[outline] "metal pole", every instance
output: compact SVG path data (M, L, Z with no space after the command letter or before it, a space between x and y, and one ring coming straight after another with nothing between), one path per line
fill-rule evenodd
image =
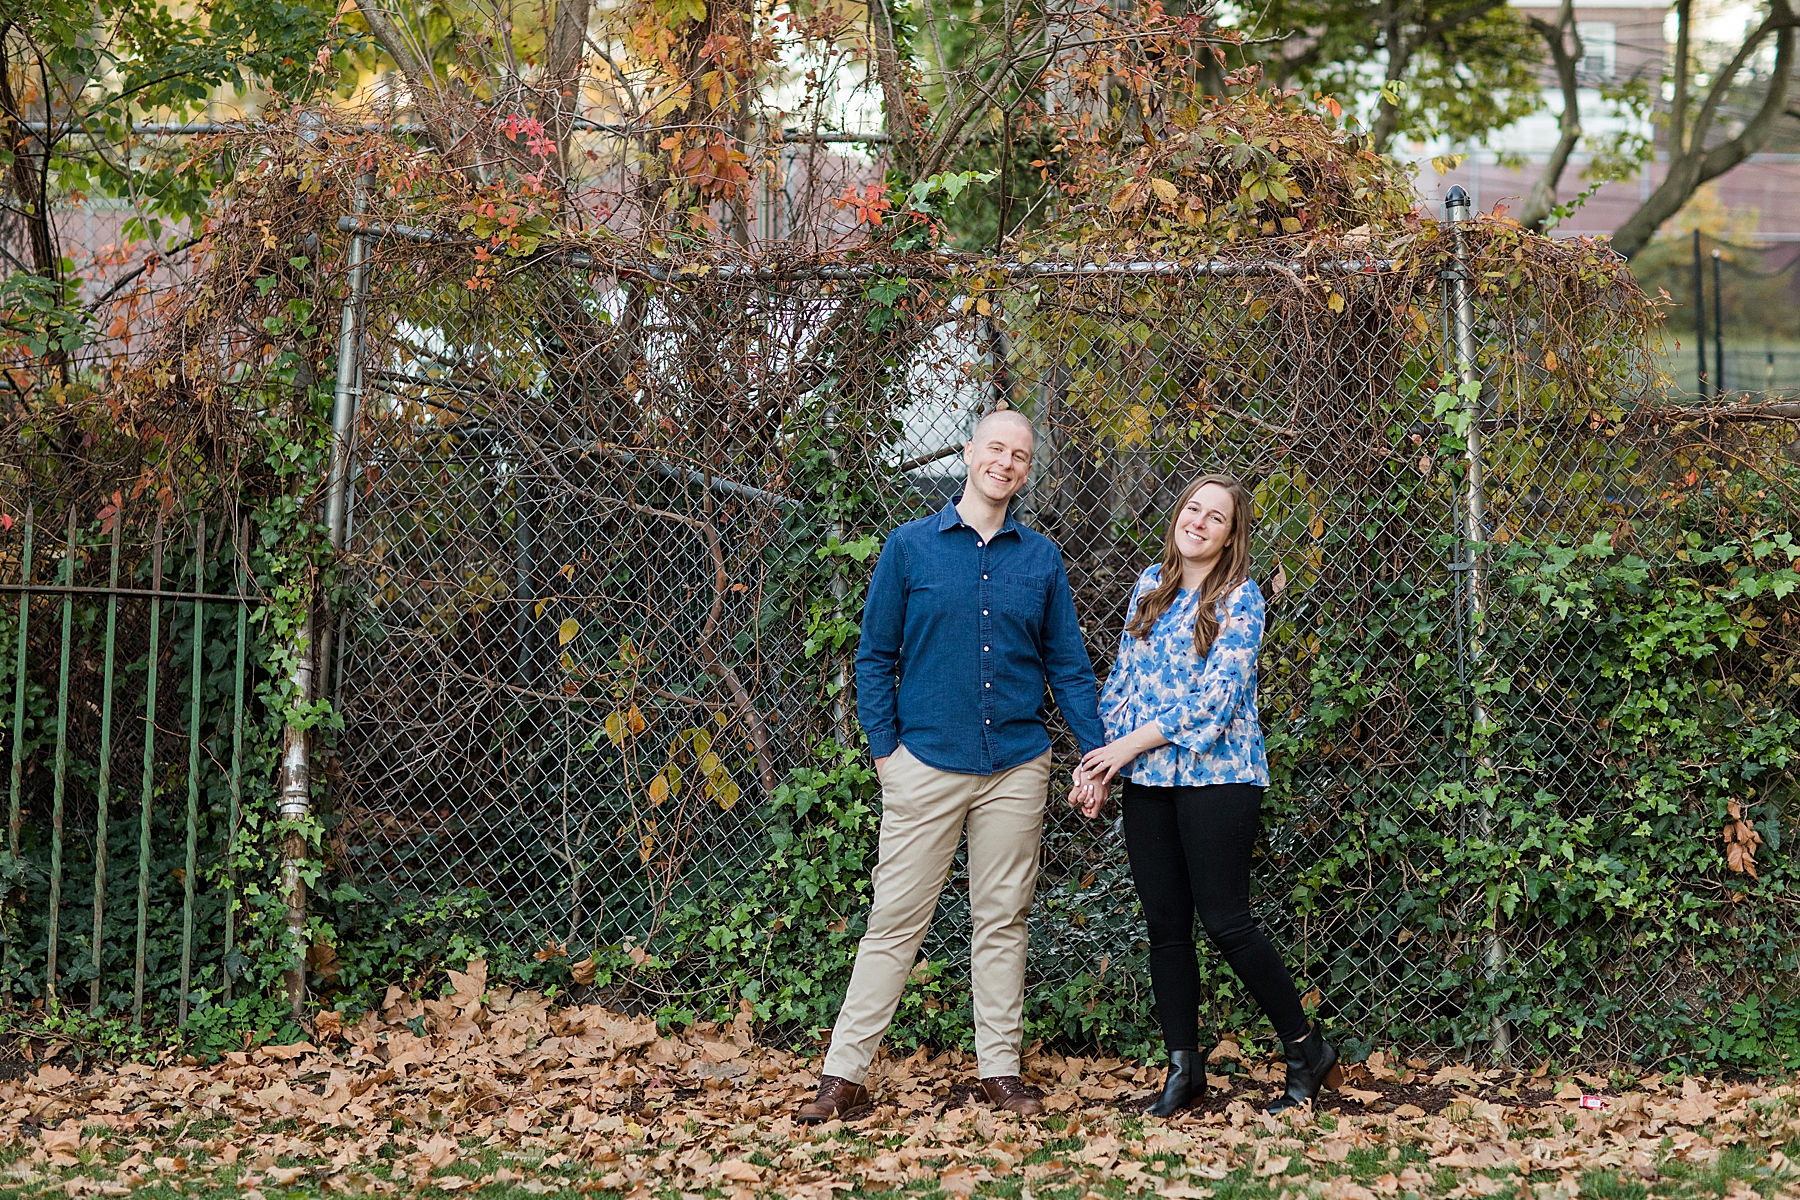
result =
M65 799L68 768L69 678L71 652L73 596L65 593L62 608L56 731L53 784L52 836L48 907L46 985L47 995L53 999L57 996L57 965L59 946ZM77 553L76 547L77 527L75 508L71 505L68 515L68 529L63 574L65 584L73 585Z
M89 1012L98 1014L102 991L102 951L107 868L108 816L110 793L111 744L118 598L116 594L108 597L105 636L100 754L98 770L92 948L94 972L89 999ZM117 588L124 513L115 510L111 518L113 523L108 587Z
M325 518L333 553L341 553L346 543L350 469L356 419L360 396L360 359L362 312L368 274L365 268L367 241L362 233L353 234L349 245L347 290L340 318L337 372L334 389L332 450L328 471ZM331 622L327 620L321 625L317 661L320 672L329 672L334 651ZM352 197L354 217L365 216L373 175L359 175Z
M140 815L138 877L132 1011L134 1025L141 1026L146 973L148 901L153 818L156 715L160 652L160 593L163 581L164 519L159 515L156 520L152 553L152 596L150 602L141 808Z
M361 312L367 274L364 269L367 239L360 233L352 236L349 248L348 287L341 313L337 369L332 420L333 440L326 499L326 521L334 550L342 550L344 540L351 438L358 402L356 382L360 340ZM372 175L359 176L353 195L353 213L359 218L365 215Z
M1714 396L1722 394L1726 380L1724 365L1722 334L1722 293L1720 267L1722 252L1715 248L1712 252L1714 317L1713 324L1714 348L1713 364L1714 368Z
M1706 360L1706 322L1701 244L1701 233L1697 228L1693 233L1694 284L1694 310L1696 329L1697 383L1699 399L1704 400L1708 397L1708 376Z
M246 666L248 603L240 602L237 606L236 645L234 676L234 699L228 817L225 840L225 868L226 890L224 920L224 959L222 965L222 995L226 1004L232 1001L235 940L235 906L236 902L235 843L242 809L242 781L244 690ZM247 558L249 539L249 523L246 518L241 523L234 554L237 592L243 596L248 585Z
M15 694L13 716L8 835L8 850L13 860L17 859L22 824L21 803L27 688L29 610L34 526L34 504L28 503L23 522L22 568L16 655Z
M304 834L293 828L284 837L282 891L286 904L291 961L283 976L292 1014L302 1014L305 991L304 934L306 919L306 894L303 873L305 854ZM278 818L285 823L306 822L311 814L310 792L311 778L306 728L291 723L285 726L278 795ZM293 661L289 681L293 694L291 702L296 708L305 708L313 698L313 615L310 609L293 645Z
M198 811L200 783L204 672L204 601L197 599L193 602L190 683L189 751L187 782L186 833L183 879L182 941L177 1023L185 1026L190 1006L196 892ZM204 593L205 587L206 527L204 513L196 513L194 561L195 593Z
M357 368L360 356L361 309L365 288L365 236L355 233L350 241L348 287L340 319L339 349L333 408L333 443L327 483L326 524L333 551L341 552L345 543L350 453L357 405ZM284 836L282 879L290 957L284 980L291 1013L298 1018L303 1012L305 997L305 934L307 897L303 876L306 848L303 830L291 827ZM311 772L307 729L291 723L284 728L278 803L280 821L298 826L311 818ZM320 621L311 606L291 648L292 666L289 680L295 706L305 706L313 700L316 669L323 668L330 654L330 620ZM352 198L355 217L365 215L372 175L360 175ZM323 628L325 645L315 644L315 630Z
M1484 555L1485 525L1480 378L1478 373L1473 300L1464 226L1471 217L1471 203L1461 187L1452 187L1446 201L1446 215L1452 226L1457 269L1452 276L1452 318L1459 389L1464 392L1468 418L1465 440L1465 494L1461 524L1466 556L1470 675L1477 685L1470 690L1470 717L1473 737L1479 748L1487 735L1490 716L1479 690L1485 664L1484 618L1487 602ZM1500 935L1497 905L1490 904L1487 926L1481 940L1485 976L1490 984L1497 982L1505 963L1505 945ZM1489 1028L1497 1061L1506 1061L1510 1048L1510 1027L1504 1017L1496 1013ZM1484 802L1478 810L1479 836L1485 840L1492 835L1492 812ZM1491 777L1491 766L1484 748L1476 755L1484 777Z

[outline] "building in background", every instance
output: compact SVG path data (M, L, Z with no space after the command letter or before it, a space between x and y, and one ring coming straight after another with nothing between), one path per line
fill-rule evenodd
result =
M1671 299L1664 362L1679 389L1698 391L1692 231L1701 230L1709 381L1717 383L1713 325L1715 304L1723 320L1724 388L1729 392L1800 392L1800 199L1800 118L1784 117L1764 150L1704 187L1633 262L1633 270L1652 294L1661 288ZM1575 7L1576 26L1584 47L1579 73L1584 136L1598 140L1625 133L1650 138L1656 153L1633 179L1605 183L1584 200L1591 153L1579 148L1558 182L1558 202L1580 206L1550 231L1557 237L1608 235L1632 214L1664 177L1669 165L1664 130L1609 111L1601 89L1641 78L1662 102L1661 81L1673 51L1671 6L1664 0L1605 0ZM1453 184L1466 188L1479 211L1519 214L1558 141L1562 96L1547 62L1543 72L1546 109L1490 137L1486 146L1411 145L1423 210L1435 214ZM1559 15L1555 5L1519 3L1515 11L1554 23ZM1454 169L1440 173L1432 160L1457 153L1467 155ZM1743 23L1749 9L1721 9L1718 21ZM1719 298L1714 301L1712 255L1719 250Z

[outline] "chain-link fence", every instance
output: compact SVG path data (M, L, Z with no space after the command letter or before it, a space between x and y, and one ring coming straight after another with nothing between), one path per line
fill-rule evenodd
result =
M1585 340L1610 320L1605 299L1570 316L1555 288L1492 291L1457 328L1456 265L1434 277L1376 261L1072 262L954 270L939 264L664 269L655 262L501 264L392 228L377 244L365 303L340 664L332 681L346 724L336 778L340 851L348 871L419 896L480 893L489 933L518 947L654 944L669 915L695 902L721 906L763 858L762 803L825 737L855 738L844 622L855 622L874 549L896 524L939 510L960 488L960 447L979 414L1005 404L1030 414L1041 433L1022 517L1062 546L1097 672L1105 677L1135 574L1156 557L1170 502L1194 474L1226 470L1252 482L1258 502L1257 571L1267 588L1283 577L1261 661L1262 707L1276 770L1256 907L1332 1017L1363 1036L1446 1043L1507 1035L1538 981L1576 971L1592 1009L1534 1034L1540 1044L1619 1054L1642 1044L1638 1022L1693 984L1679 946L1611 945L1604 917L1579 930L1507 918L1486 889L1449 882L1441 860L1457 843L1522 837L1494 829L1482 782L1533 789L1564 817L1604 804L1616 781L1579 622L1560 620L1508 577L1509 545L1579 545L1602 533L1655 549L1668 444L1654 414L1649 352L1585 353ZM1031 941L1034 994L1107 985L1147 1004L1138 921L1117 830L1070 814L1054 793ZM924 952L957 973L967 954L968 911L958 871ZM1479 388L1454 386L1461 334ZM1472 441L1487 478L1474 482L1461 449ZM1058 729L1058 761L1076 757Z

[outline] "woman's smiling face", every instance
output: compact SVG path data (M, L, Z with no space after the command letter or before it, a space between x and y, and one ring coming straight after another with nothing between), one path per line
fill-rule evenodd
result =
M1229 544L1234 524L1235 503L1230 492L1220 485L1209 483L1198 489L1176 517L1175 545L1183 559L1196 565L1208 565L1217 559Z

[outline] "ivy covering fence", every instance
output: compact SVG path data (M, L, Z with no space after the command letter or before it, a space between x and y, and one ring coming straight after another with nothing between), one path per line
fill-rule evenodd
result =
M1501 219L1421 220L1383 162L1280 104L1247 109L1094 168L1097 203L993 258L944 253L931 231L969 180L939 175L913 187L886 240L848 251L741 254L557 228L540 196L512 192L456 202L425 156L364 130L241 137L259 153L211 224L204 271L156 297L154 332L15 403L1 482L9 583L34 583L5 624L17 810L5 915L12 1004L69 995L128 1016L139 925L150 961L144 1007L215 1040L281 1019L292 996L353 1011L480 953L495 974L687 1023L751 1011L767 1036L808 1047L836 1011L866 914L880 797L855 721L851 676L863 590L887 532L954 496L972 421L1001 405L1030 414L1041 434L1022 516L1061 545L1097 671L1112 661L1132 579L1158 552L1169 503L1196 473L1238 473L1257 496L1256 574L1273 593L1260 692L1273 773L1254 903L1324 1020L1353 1048L1436 1045L1469 1054L1772 1066L1800 1061L1796 658L1793 426L1778 409L1666 407L1652 363L1658 313L1604 247L1538 238ZM1116 825L1074 816L1055 786L1031 933L1028 1036L1137 1052L1154 1043L1142 930ZM957 870L893 1035L940 1046L969 1038L968 909ZM67 579L106 584L115 529L124 529L119 580L213 579L187 600L45 590ZM1211 1021L1267 1038L1234 976L1204 955ZM1244 201L1209 191L1251 159L1283 186ZM98 835L101 725L111 699L112 741L113 817ZM244 716L232 707L239 612L248 659ZM150 678L168 699L144 749ZM152 897L140 922L134 900L142 844ZM27 579L20 540L27 508L39 540ZM130 612L127 637L105 635L109 601ZM100 846L110 867L101 916L92 905ZM152 653L148 607L167 603L165 635Z

